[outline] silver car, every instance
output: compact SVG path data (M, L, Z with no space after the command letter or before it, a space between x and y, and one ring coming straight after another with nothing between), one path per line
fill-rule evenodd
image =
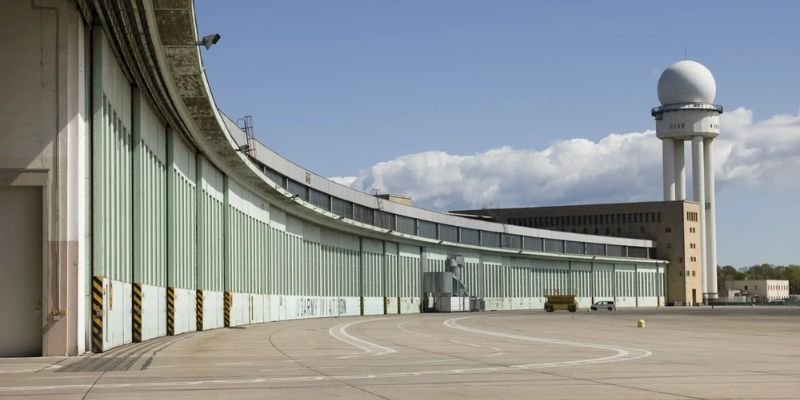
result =
M596 302L590 307L592 311L605 310L612 311L616 311L616 307L614 301L599 301L597 302Z

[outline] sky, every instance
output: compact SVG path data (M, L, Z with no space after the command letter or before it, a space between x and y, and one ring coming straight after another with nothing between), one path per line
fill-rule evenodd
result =
M223 38L202 56L216 102L231 118L253 115L256 137L278 153L308 169L359 190L410 194L417 206L438 211L473 208L661 200L661 151L650 109L658 105L656 80L665 67L686 57L705 64L717 78L717 102L725 107L715 151L718 257L721 265L800 264L800 81L799 2L705 1L656 2L411 0L227 1L195 0L199 34L219 33Z

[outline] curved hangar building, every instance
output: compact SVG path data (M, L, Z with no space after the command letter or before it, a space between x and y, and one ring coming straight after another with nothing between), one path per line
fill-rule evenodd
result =
M582 308L597 300L615 300L620 308L664 305L666 262L655 258L655 241L575 233L487 222L415 208L342 187L277 155L248 136L218 110L204 74L193 6L191 0L119 2L51 1L5 3L0 22L10 37L2 44L0 164L0 247L4 276L0 283L0 313L6 323L0 334L0 355L70 355L107 350L127 343L186 332L296 318L418 313L430 307L459 310L482 302L487 310L543 309L544 294L553 291L576 293Z

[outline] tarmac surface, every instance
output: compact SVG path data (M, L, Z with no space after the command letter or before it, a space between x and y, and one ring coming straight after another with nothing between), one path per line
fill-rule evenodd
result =
M0 398L51 399L289 399L650 399L800 399L800 308L721 308L622 310L614 312L498 312L381 316L290 321L180 335L126 346L100 354L66 358L34 358L0 359ZM638 319L647 321L644 329L635 327Z

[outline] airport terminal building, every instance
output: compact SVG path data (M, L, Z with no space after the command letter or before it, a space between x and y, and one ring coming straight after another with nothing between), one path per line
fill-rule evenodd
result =
M694 305L703 303L702 270L701 260L702 254L701 226L698 220L700 206L696 201L668 201L519 208L485 209L452 211L456 215L472 215L482 220L512 225L567 232L644 239L655 242L655 253L658 258L669 262L665 280L666 305Z
M0 128L0 250L5 278L0 281L0 313L8 323L0 333L0 356L82 354L167 335L297 318L418 313L441 304L448 296L481 300L487 310L543 309L544 294L555 291L575 293L582 308L598 300L615 300L619 307L656 307L667 303L667 259L654 239L621 237L600 227L598 231L494 222L430 211L390 201L337 184L282 157L255 140L218 109L202 66L203 39L197 31L192 0L145 0L127 3L62 0L49 2L11 2L5 5L0 22L11 38L2 45ZM425 283L425 274L455 270L457 293L432 292ZM699 207L691 202L678 202L676 207Z

